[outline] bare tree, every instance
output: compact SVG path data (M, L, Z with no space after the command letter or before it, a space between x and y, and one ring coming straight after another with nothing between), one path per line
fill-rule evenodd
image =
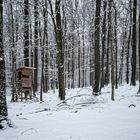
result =
M10 0L10 11L11 15L10 13L11 17L11 33L12 47L11 46L12 50L12 97L11 101L15 102L14 101L16 100L15 93L16 92L15 89L16 91L15 86L15 76L16 62L16 58L15 53L16 55L15 41L14 34L15 36L14 29L14 18L13 11L12 0Z
M38 0L34 0L34 21L35 19L34 28L34 68L35 66L34 74L34 78L33 82L34 88L34 92L36 92L38 88L38 48L39 42L38 39L39 41L38 36L39 38L38 33L39 35L38 30L39 30L38 27L39 27L38 20L39 20L38 15L39 17L38 8Z
M58 72L58 76L59 92L59 98L62 100L66 99L65 98L65 91L64 76L64 53L62 39L62 33L61 18L61 0L56 0L55 3L55 16L54 14L51 0L49 0L50 7L52 16L52 19L54 27L56 41L57 47L57 58Z
M105 56L106 42L106 31L107 33L106 26L106 15L107 5L107 1L103 1L103 9L104 13L103 17L102 32L102 65L101 63L102 71L101 80L100 91L101 89L104 85L104 81L105 77L104 72L104 62Z
M0 3L0 129L2 129L3 128L2 123L3 120L7 120L8 113L7 111L6 96L6 82L5 67L5 59L4 54L3 39L3 1L1 0Z
M140 4L139 7L139 91L138 91L140 94Z
M132 5L131 7L132 3L131 5L131 0L129 2L130 15L129 20L129 32L127 44L127 48L126 61L126 82L128 85L129 81L130 78L129 77L130 73L129 75L130 71L129 68L130 70L130 48L131 44L132 30Z
M25 66L29 66L29 1L28 0L24 0L24 64Z
M48 91L48 81L49 77L48 72L48 2L49 1L45 0L44 15L44 42L43 40L44 44L44 45L46 49L45 48L45 53L44 60L45 58L44 62L45 60L44 64L45 62L44 67L44 88L43 88L45 93L46 92Z
M115 87L117 90L118 86L118 47L117 34L118 36L117 31L117 25L118 27L117 22L117 10L116 5L114 2L113 6L115 13L115 19L114 32L115 37L114 37L115 51Z
M137 15L137 0L134 0L133 3L133 22L132 37L132 59L131 63L132 67L131 74L131 85L135 86L136 84L136 55L137 41L137 33L136 29Z
M95 80L93 88L93 95L98 95L99 90L100 76L100 12L101 4L101 0L96 0L96 8L95 23Z
M109 21L107 22L109 23L108 26L108 30L109 36L108 34L109 46L111 55L110 59L111 57L111 100L114 100L114 87L115 83L114 76L114 50L112 42L113 37L112 32L112 6L113 0L109 0L108 5L108 15L109 13L108 18Z

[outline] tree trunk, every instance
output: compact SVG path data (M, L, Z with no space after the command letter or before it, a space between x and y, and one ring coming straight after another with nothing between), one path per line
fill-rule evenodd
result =
M29 66L29 4L28 0L24 0L24 64L25 66Z
M108 47L108 43L107 43L107 52L106 52L106 70L105 70L105 85L108 85L109 84L110 75L109 75L110 70L109 70L109 47ZM107 39L108 40L108 39ZM107 42L108 42L108 41Z
M118 60L117 62L118 58L118 49L117 36L117 10L115 5L114 4L115 14L115 23L114 30L115 38L114 36L115 50L115 87L117 90L118 86L118 62L117 64Z
M100 76L100 12L101 4L101 0L96 0L96 8L95 23L95 80L93 88L93 95L98 95L99 90Z
M80 64L81 53L80 53L80 36L79 36L79 31L78 31L78 87L80 88L81 87L81 65ZM79 30L79 29L78 29Z
M80 60L81 57L80 48L80 25L79 21L80 23L79 18L78 16L78 86L80 89L81 85L81 67L80 62L81 58Z
M67 22L66 13L65 4L65 0L62 0L62 9L63 17L62 21L63 35L63 42L64 50L65 54L64 52L64 57L65 71L65 86L67 89L68 85L68 52L67 37Z
M131 63L132 67L131 74L131 85L135 86L136 84L136 54L137 40L136 24L137 18L136 19L137 16L137 0L134 0L133 5L133 24L132 39L132 59Z
M125 28L124 30L125 30L123 34L122 41L123 42L121 51L120 62L120 66L118 80L119 84L121 85L123 81L123 75L124 61L124 56L126 41L127 35L127 31L126 27L127 29L126 24L125 26L124 24ZM125 23L127 22L126 20Z
M16 52L15 48L14 33L14 26L13 11L12 0L10 0L10 4L11 16L11 27L12 25L11 29L12 37L11 35L12 41L12 97L11 101L14 102L15 102L15 101L17 97L15 97L15 91L16 93L15 89L16 91L15 86L15 75L16 65L16 61L15 50Z
M107 1L103 1L103 8L104 14L103 19L102 32L102 63L101 67L102 65L102 71L101 80L100 91L101 89L104 85L104 81L105 77L104 72L104 58L105 54L106 42L106 13L107 5Z
M127 48L126 61L126 82L128 85L129 81L129 76L130 70L128 69L130 69L129 67L130 63L129 65L130 61L130 51L131 41L131 37L132 27L131 29L132 23L132 10L131 6L132 8L131 4L131 0L130 1L129 3L130 7L130 21L129 32L128 41Z
M39 39L38 36L38 19L39 21L38 14L38 0L34 0L34 17L35 21L34 26L34 68L35 66L34 74L34 78L33 82L34 86L34 93L37 91L38 87L38 44L39 46L38 39Z
M58 80L59 92L59 96L60 100L64 100L65 98L65 91L64 76L64 53L62 39L62 35L61 20L61 13L60 6L61 0L56 0L55 3L55 9L56 19L55 21L54 16L55 18L52 6L52 4L51 0L49 0L50 8L52 16L52 19L54 27L55 34L57 46L57 57L58 73Z
M94 70L93 72L94 66L94 50L95 46L94 39L94 18L95 20L94 14L94 10L95 12L94 7L94 0L92 0L91 7L92 5L92 11L91 9L93 16L92 14L91 21L90 29L91 27L90 32L91 40L90 38L91 43L90 41L91 44L90 49L90 86L94 87L93 86L94 82L93 83L94 79Z
M74 74L75 70L75 47L74 49L75 45L75 42L74 44L75 39L74 36L75 36L74 32L75 30L75 26L74 21L75 23L74 14L74 10L72 6L72 21L73 19L72 24L72 52L71 65L71 88L74 88L75 86L75 82L74 77L75 79L75 72Z
M139 94L140 92L140 5L139 7Z
M43 87L44 90L42 91L47 92L48 90L48 85L49 87L48 82L48 78L49 80L48 76L49 78L48 69L48 24L47 26L48 20L48 13L47 8L48 10L48 4L47 0L45 0L45 4L44 15L44 31L45 29L44 36L44 47L46 47L45 52L44 60L45 58L44 62L45 60L44 69L44 89Z
M82 77L84 77L82 78L82 87L85 87L85 41L84 41L84 29L83 29L83 35L82 35L83 46L82 47L83 48L83 51L82 51ZM83 27L84 28L84 27Z
M40 40L41 54L41 65L42 63L41 68L41 75L40 88L40 101L43 101L43 89L44 75L44 46L45 34L45 30L42 30L41 25L41 21L39 21L39 36ZM42 34L42 31L44 31L44 34Z
M112 4L113 0L109 0L108 7L108 13L109 11L108 15L109 13L108 18L109 22L108 20L109 26L108 24L109 27L108 28L109 32L108 30L109 33L108 38L109 36L108 40L109 38L109 45L111 56L111 100L114 100L114 87L115 83L114 76L114 51L112 41L113 37L111 36L113 36L112 31Z
M62 35L61 20L61 15L60 6L61 0L57 0L55 1L55 5L56 21L56 34L57 50L57 57L58 61L57 59L58 67L58 74L59 90L59 96L61 100L64 100L65 98L65 92L64 77L64 53L62 41Z
M5 62L4 53L3 38L3 1L1 0L0 3L0 129L4 128L3 127L2 124L1 124L3 120L7 120L8 113L7 111L6 96L6 82L5 67Z

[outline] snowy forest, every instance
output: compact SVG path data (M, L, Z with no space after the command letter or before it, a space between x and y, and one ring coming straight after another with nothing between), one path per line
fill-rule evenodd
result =
M0 0L0 139L5 140L25 140L29 139L40 140L124 140L136 140L140 139L140 125L138 125L140 113L140 0Z

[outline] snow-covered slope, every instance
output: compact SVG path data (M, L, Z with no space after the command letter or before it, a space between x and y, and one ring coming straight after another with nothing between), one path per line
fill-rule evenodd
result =
M14 103L10 103L8 99L9 117L15 125L14 128L10 128L0 131L0 140L140 140L140 96L137 96L138 87L134 87L126 85L119 87L115 92L115 101L110 101L110 87L108 86L102 90L102 95L95 97L91 95L91 90L90 88L70 90L67 90L67 99L66 103L62 103L57 97L57 92L54 94L51 90L48 94L44 94L44 102L41 103L37 101L27 101Z

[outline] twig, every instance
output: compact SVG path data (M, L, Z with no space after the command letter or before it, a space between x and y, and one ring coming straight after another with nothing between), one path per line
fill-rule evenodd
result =
M127 107L136 107L136 105L132 104L131 104Z
M87 92L92 91L91 89L87 88L83 88L81 89L78 91L77 90L77 94L76 94L77 96L79 92L80 93L82 90L87 89L89 91ZM74 98L73 105L75 103L75 99Z
M68 98L60 103L56 105L58 106L64 103L66 103L66 101L70 100L77 97L86 96L92 96L88 94L79 94L81 95L76 95L69 98Z
M39 113L40 112L49 111L49 109L45 108L43 110L35 111L36 112L32 112L29 114Z

